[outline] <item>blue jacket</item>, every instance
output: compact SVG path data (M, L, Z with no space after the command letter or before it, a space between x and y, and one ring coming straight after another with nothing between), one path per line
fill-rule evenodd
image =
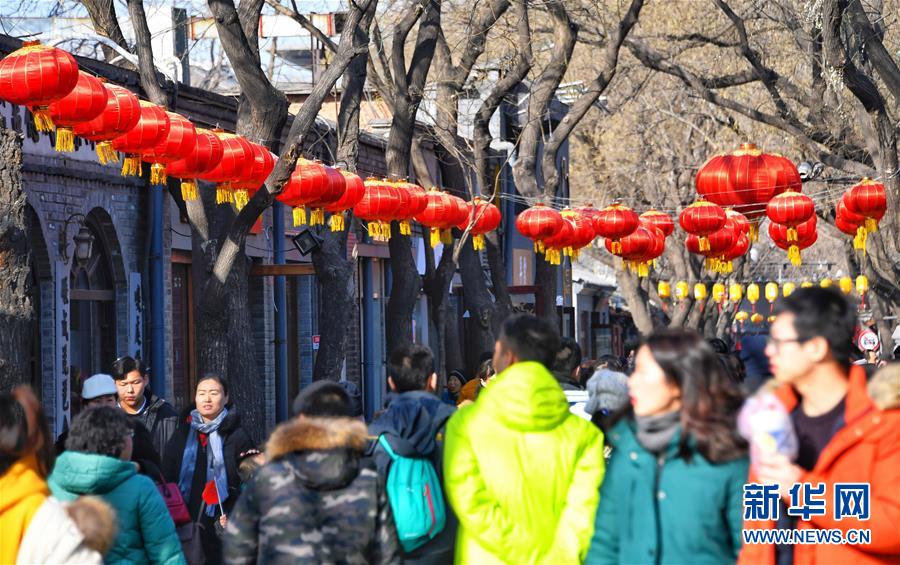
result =
M742 493L748 470L748 459L744 457L715 465L694 450L690 462L678 455L679 434L675 435L663 456L658 457L641 446L636 438L632 420L622 420L609 431L608 438L613 450L605 480L601 488L594 533L586 564L673 563L711 564L734 563L741 548L742 508Z
M368 454L373 457L380 477L386 478L391 458L376 442L379 435L384 435L394 451L403 457L422 457L430 459L443 484L443 439L445 424L456 409L431 393L423 391L412 391L392 395L387 408L369 427L370 445ZM458 523L446 498L446 487L444 493L447 521L444 530L428 543L405 555L403 561L409 563L419 560L429 564L452 563Z
M105 557L105 563L146 563L176 565L185 564L179 539L165 503L153 482L145 476L137 474L134 463L102 455L71 451L66 451L58 457L48 483L54 496L64 501L74 500L82 495L94 495L100 497L114 509L117 518L118 532L113 545Z

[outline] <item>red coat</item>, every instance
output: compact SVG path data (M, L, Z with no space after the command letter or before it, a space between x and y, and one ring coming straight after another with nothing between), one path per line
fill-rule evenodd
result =
M862 545L794 545L794 565L852 564L857 565L894 563L900 565L900 406L893 406L883 410L877 408L867 393L865 373L861 367L855 365L851 370L845 405L845 425L835 435L821 453L814 469L803 473L798 482L827 483L827 513L822 516L812 516L810 521L797 521L797 529L867 529L871 530L871 544ZM833 485L838 482L870 482L870 520L864 521L846 517L835 522L832 500ZM775 545L744 545L739 560L740 565L767 565L775 563ZM789 411L793 410L799 401L791 386L781 386L774 392ZM775 522L744 522L745 529L775 528ZM749 482L755 482L754 473L751 469Z

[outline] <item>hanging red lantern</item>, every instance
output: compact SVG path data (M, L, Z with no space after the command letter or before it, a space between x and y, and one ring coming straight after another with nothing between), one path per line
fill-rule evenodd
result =
M146 101L140 101L141 110L140 118L135 126L125 133L112 141L113 148L125 154L121 176L142 176L141 159L140 155L151 150L165 139L170 127L169 119L164 109L157 105Z
M295 168L280 194L276 196L277 200L293 208L293 224L294 227L307 224L307 216L305 207L310 203L317 202L328 189L328 177L324 167L320 162L299 158L297 162Z
M708 200L721 206L734 208L745 215L751 223L751 240L755 240L758 221L765 213L766 203L775 196L787 190L801 191L802 185L799 173L793 163L780 155L764 153L751 143L744 143L734 153L711 157L698 171L695 181L698 193Z
M556 232L560 230L563 222L561 215L555 210L541 203L539 203L525 210L517 216L515 224L518 231L525 237L534 240L534 251L541 254L544 250L544 246L543 241L553 236Z
M788 241L788 227L774 222L770 222L768 230L770 238L779 248L788 251L788 257L793 265L798 266L802 264L801 254L801 250L810 247L817 239L817 220L816 216L812 216L809 220L796 226L797 232L797 241Z
M330 221L331 231L343 231L345 227L345 221L344 212L351 209L356 206L365 194L366 188L361 178L354 173L347 171L339 170L345 181L345 188L341 198L334 202L325 206L325 211L330 213L331 217Z
M864 221L860 223L857 234L861 241L864 249L867 235L876 231L879 222L883 217L887 209L886 191L884 185L869 178L863 178L860 182L849 189L842 198L847 212L863 217Z
M720 264L722 258L734 245L740 233L733 222L728 219L723 227L707 236L708 244L708 248L702 249L699 236L690 233L686 239L686 246L689 252L702 255L706 258L704 263L706 269L715 272L719 272Z
M151 184L165 185L167 178L167 164L184 158L191 154L196 146L196 131L194 125L186 118L174 112L166 112L169 122L169 129L163 140L149 151L142 153L141 157L144 162L151 163L151 173L150 178Z
M493 204L476 197L472 203L467 203L468 215L465 221L458 224L457 228L464 232L471 224L470 234L472 235L473 249L477 251L484 249L484 234L488 233L496 229L499 225L501 221L501 214L498 208Z
M333 167L322 165L326 175L326 180L325 187L319 199L308 203L307 206L311 209L310 218L310 225L324 225L325 221L325 212L327 206L341 199L346 189L346 180L343 174L337 169Z
M787 234L787 242L797 242L797 233L796 226L805 222L815 214L815 205L811 198L798 192L786 191L776 196L769 201L766 208L767 215L771 221L788 227Z
M594 223L600 215L601 211L595 208L592 203L587 205L576 208L574 209L592 222L592 228ZM595 231L596 234L596 228Z
M569 246L568 253L573 260L577 260L581 249L591 244L595 238L596 234L591 219L580 212L576 210L567 210L560 212L563 219L571 224L573 229L572 244Z
M751 225L748 219L743 214L732 209L725 209L727 221L732 222L736 231L749 236L751 228Z
M400 207L400 197L396 188L373 177L365 181L366 190L364 196L353 209L353 213L362 220L368 222L368 235L376 241L388 241L391 236L390 220Z
M684 208L679 217L679 222L682 228L688 233L698 236L699 250L704 252L709 250L709 235L719 230L725 225L727 218L725 211L718 205L704 200L700 200Z
M23 42L22 47L8 55L0 61L0 98L17 105L30 106L34 119L35 128L39 131L48 132L53 130L54 125L49 108L50 104L63 98L75 88L79 78L78 65L72 55L60 49L42 44L36 41Z
M668 214L654 210L650 210L640 214L640 221L653 226L661 230L666 238L674 232L674 222Z
M560 227L554 235L542 241L545 249L544 253L545 259L550 265L560 265L562 254L571 255L571 248L575 237L573 224L564 218Z
M73 126L93 120L102 114L107 105L108 92L101 81L93 76L83 71L79 71L78 80L74 89L61 99L51 103L48 108L51 119L56 127L56 137L55 150L59 152L74 152L74 139Z
M424 189L416 184L401 180L388 182L397 189L401 200L401 205L396 214L396 219L399 223L399 228L401 235L411 235L411 220L426 209L428 202Z
M642 277L649 273L649 266L646 259L654 249L654 239L658 236L652 230L659 230L650 226L639 225L637 229L629 235L618 240L620 252L615 252L616 247L613 241L606 239L604 243L608 251L623 258L628 269Z
M73 131L75 135L97 143L96 152L100 163L105 164L118 161L118 157L112 145L112 140L131 130L138 122L141 116L141 108L139 100L132 92L116 85L102 84L107 93L107 102L101 114L92 120L74 125Z
M198 199L198 193L196 179L202 175L213 170L223 157L223 143L216 134L208 130L197 128L192 151L182 159L167 164L167 171L169 175L181 179L181 188L182 198L186 201Z
M223 152L219 161L213 169L198 176L197 179L216 183L216 204L230 203L234 201L234 197L231 187L232 183L242 178L246 171L252 168L255 157L253 148L250 142L242 136L215 130L213 133L218 136L222 144Z
M651 245L643 258L648 268L642 269L639 267L639 276L647 276L649 273L649 266L656 263L657 259L662 255L665 249L665 243L666 237L664 233L661 229L645 224L652 236Z
M619 244L620 240L634 232L640 224L639 216L634 211L627 207L619 204L614 204L603 209L596 217L594 221L594 227L597 235L609 240L613 254L617 254L621 253Z
M241 177L232 182L233 200L236 208L239 212L254 194L260 189L274 168L277 158L268 148L260 144L250 142L253 154L253 160L251 166L245 170Z
M426 227L430 228L430 245L435 248L440 241L446 245L452 244L452 234L450 229L456 226L468 217L468 210L465 201L446 192L441 192L437 188L433 188L426 193L427 202L425 209L419 214L414 217L416 221Z
M737 233L735 240L734 245L719 257L718 272L726 275L733 272L733 261L738 258L744 255L749 251L750 243L748 234L742 233Z

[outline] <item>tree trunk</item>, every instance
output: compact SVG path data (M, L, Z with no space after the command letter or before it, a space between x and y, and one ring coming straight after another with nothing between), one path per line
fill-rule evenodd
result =
M26 199L21 180L22 158L22 148L20 136L14 130L0 129L0 274L0 365L0 392L8 392L15 386L29 381L34 317L33 304L30 297L31 265L30 247L26 233Z
M466 333L465 348L465 365L470 371L476 367L482 353L492 351L497 333L498 303L493 300L485 278L485 273L478 255L474 250L470 238L466 241L459 255L459 268L463 284L463 291L464 307L469 313L468 321L464 321Z

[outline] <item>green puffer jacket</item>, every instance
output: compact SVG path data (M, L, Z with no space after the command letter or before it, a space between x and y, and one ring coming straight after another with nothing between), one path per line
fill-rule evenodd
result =
M510 366L483 390L476 403L459 410L447 423L444 456L445 489L460 522L456 551L456 562L484 565L495 563L580 563L586 555L591 537L600 484L604 475L603 436L591 423L570 413L565 395L554 377L538 362L523 362Z
M64 501L73 500L82 495L96 495L112 506L117 516L118 533L113 545L105 557L105 563L146 563L176 565L186 563L175 528L164 501L153 482L145 476L137 474L134 463L102 455L70 451L66 451L58 457L48 483L54 496Z
M631 420L622 420L608 432L608 438L613 450L606 479L602 485L593 538L586 563L590 565L646 563L675 564L715 564L734 563L741 548L742 508L742 493L748 470L748 459L744 457L714 465L694 450L690 463L678 454L679 433L672 439L663 457L659 458L638 443Z

